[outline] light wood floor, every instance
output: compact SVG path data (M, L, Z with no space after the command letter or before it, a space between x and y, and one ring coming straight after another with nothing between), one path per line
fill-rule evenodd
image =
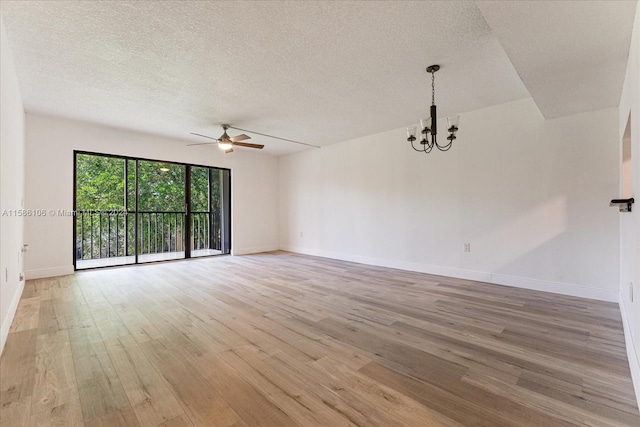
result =
M27 282L0 364L1 426L44 425L69 426L387 426L639 426L640 419L634 398L617 305L563 296L278 252L252 256L211 258L145 266L81 272L73 276Z

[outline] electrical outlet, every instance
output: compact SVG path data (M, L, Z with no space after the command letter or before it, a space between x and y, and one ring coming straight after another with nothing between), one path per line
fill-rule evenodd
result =
M470 252L470 243L464 243L464 252Z
M303 237L303 233L302 230L299 234L302 239Z
M23 273L20 273L19 276L19 281L24 281L24 277L25 278Z
M629 287L629 294L630 302L633 302L634 297L633 292L633 282L630 282Z

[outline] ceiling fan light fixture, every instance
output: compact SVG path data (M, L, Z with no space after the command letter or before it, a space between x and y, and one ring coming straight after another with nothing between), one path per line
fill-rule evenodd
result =
M222 142L218 142L218 146L221 150L226 151L230 150L233 146L234 145L230 142L224 142L220 141Z

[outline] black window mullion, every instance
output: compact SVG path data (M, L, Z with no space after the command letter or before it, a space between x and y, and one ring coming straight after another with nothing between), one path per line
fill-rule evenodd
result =
M139 161L137 158L135 161L135 202L134 225L134 244L135 264L139 264L139 236L138 231L139 223L138 225L139 215L138 211L139 209L138 202L139 204L139 179L138 181L139 173Z
M213 197L212 190L212 175L214 170L212 168L208 168L208 183L207 187L208 201L208 207L207 218L209 226L208 229L208 242L207 249L210 250L212 249L213 235L213 224L212 205L213 207L212 198Z
M76 261L78 255L77 242L77 153L78 152L74 151L73 156L73 168L74 166L73 175L73 212L76 213L73 218L73 262L74 272L77 268ZM84 253L84 249L82 244L82 253ZM82 236L84 239L84 235L82 231ZM81 255L84 256L84 254Z
M221 218L222 250L223 254L229 254L231 250L231 193L231 179L229 170L222 170L221 191L222 195L221 200Z
M185 258L191 258L191 191L191 165L185 165L186 170L185 171L185 219Z

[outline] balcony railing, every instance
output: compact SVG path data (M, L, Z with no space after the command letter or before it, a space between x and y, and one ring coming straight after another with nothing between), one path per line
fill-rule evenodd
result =
M182 212L160 212L142 211L135 214L122 211L88 210L78 210L76 214L76 259L83 260L131 256L135 255L135 221L138 220L138 255L170 253L185 252L185 232L186 214ZM219 212L194 212L190 214L191 244L191 251L207 249L221 250L220 219Z

